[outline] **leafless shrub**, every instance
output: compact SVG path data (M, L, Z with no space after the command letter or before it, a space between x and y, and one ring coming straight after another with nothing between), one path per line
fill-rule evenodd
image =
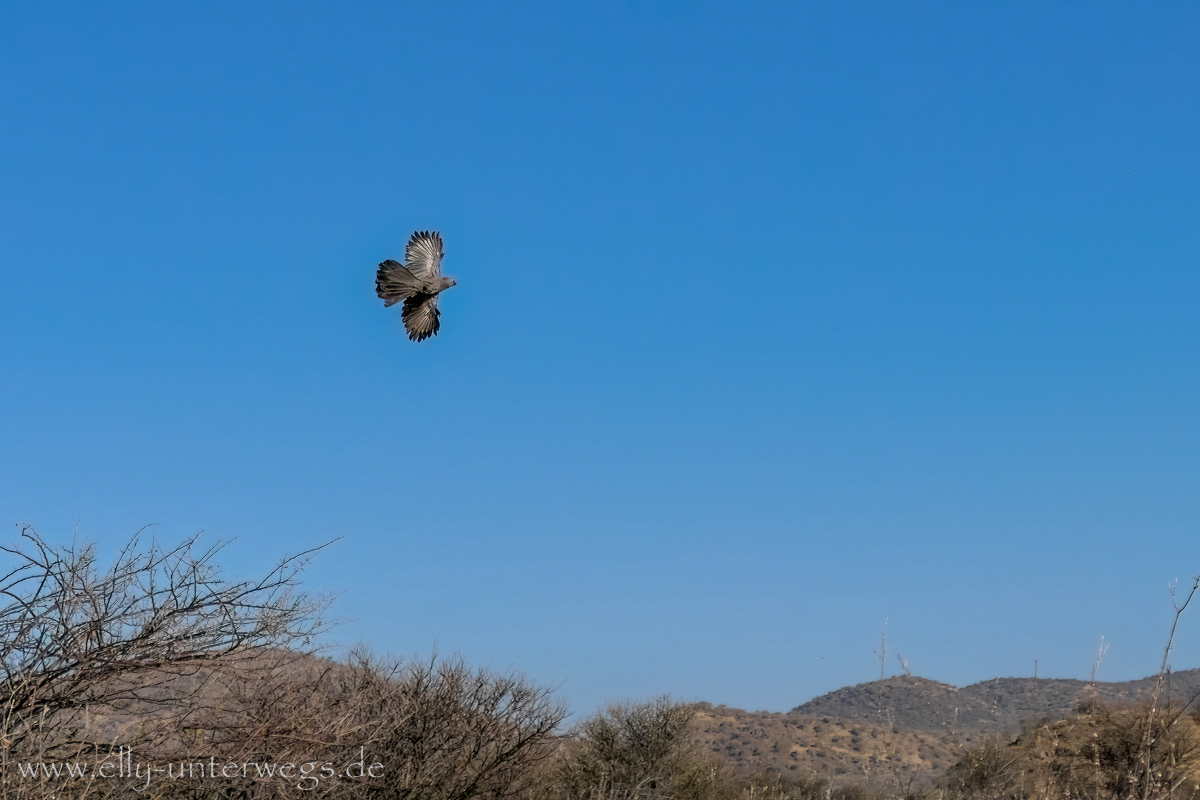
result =
M993 739L988 739L980 746L969 750L961 760L950 769L944 781L951 797L975 800L999 800L1003 798L1023 797L1023 780L1025 776L1020 755L1009 746L1000 743Z
M390 665L360 657L352 665L349 686L358 703L367 697L365 723L374 729L373 743L386 767L386 779L372 784L369 796L463 800L474 797L507 798L529 790L536 780L539 768L554 752L552 735L566 716L566 707L553 699L549 689L531 684L520 673L497 673L469 668L459 657Z
M468 800L472 798L513 798L529 791L541 777L541 767L555 750L554 732L565 717L565 707L553 700L550 690L530 683L520 674L471 669L459 658L433 657L425 661L387 662L357 651L344 663L312 659L267 672L246 673L227 683L227 693L190 721L195 725L188 749L234 762L315 763L340 767L364 757L366 766L378 765L371 775L323 782L315 796L334 798L428 798L432 800ZM243 779L215 783L211 780L175 785L176 797L200 797L219 788L225 792L254 791L246 797L267 798L293 796L295 787L281 781L249 787Z
M98 568L94 545L55 547L26 527L17 546L3 549L12 562L0 583L0 660L0 795L3 799L152 797L161 800L267 800L308 790L307 796L329 798L373 797L454 800L514 798L533 789L558 742L553 735L567 713L547 689L531 684L520 674L471 669L459 658L433 657L424 661L384 661L356 651L344 662L318 657L304 650L321 628L322 603L298 591L296 580L310 553L284 560L260 581L224 582L214 564L222 546L201 549L196 536L170 549L147 537L133 537L106 571ZM135 748L140 762L178 765L179 776L140 786L138 781L59 776L22 777L13 767L19 763L111 760L117 747ZM184 766L211 760L221 763L333 767L323 780L194 774ZM346 775L343 768L364 758L371 775Z
M1162 660L1149 706L1143 725L1136 770L1131 770L1131 775L1136 774L1136 780L1140 784L1142 800L1150 800L1155 787L1161 784L1161 770L1156 768L1154 756L1156 748L1165 733L1169 734L1175 722L1196 697L1172 714L1171 708L1161 709L1170 677L1170 655L1179 621L1200 586L1200 575L1193 579L1191 587L1183 601L1179 603L1174 584L1170 591L1174 612L1171 628L1164 648ZM1160 710L1165 716L1165 720L1159 718ZM1131 796L1139 796L1135 791Z
M741 782L741 797L745 800L828 800L831 793L828 781L821 777L813 775L794 777L787 777L776 774L757 774L744 777Z
M222 579L214 561L224 544L202 549L198 535L170 548L143 534L135 535L120 551L110 567L101 570L93 543L56 547L26 525L15 545L0 548L7 565L0 579L0 727L0 749L5 759L0 785L7 795L13 790L11 764L13 758L66 758L100 746L103 734L133 743L153 741L193 711L212 675L235 662L241 670L254 665L259 654L306 645L321 628L323 602L298 591L296 580L313 551L284 559L258 581L229 582Z
M556 766L551 796L560 800L680 800L710 798L717 800L739 796L741 788L727 769L701 755L691 742L690 733L694 706L663 697L640 704L617 704L583 721L572 732L571 740Z

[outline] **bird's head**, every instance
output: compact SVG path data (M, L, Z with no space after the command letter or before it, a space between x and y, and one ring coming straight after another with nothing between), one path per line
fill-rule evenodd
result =
M444 278L445 288L449 288L458 285L455 279L448 277Z

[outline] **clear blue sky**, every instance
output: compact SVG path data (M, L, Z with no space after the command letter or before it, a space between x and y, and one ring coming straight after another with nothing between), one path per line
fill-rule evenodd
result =
M149 522L169 541L201 529L237 540L226 563L232 575L252 575L282 554L341 536L309 572L309 589L339 592L337 641L405 654L439 648L558 685L575 709L659 693L781 711L822 692L876 677L879 629L919 675L961 684L1006 674L1086 677L1101 635L1112 643L1100 677L1126 680L1155 670L1169 621L1168 581L1200 572L1200 7L1194 4L474 3L452 4L4 4L0 44L0 523L30 522L52 540L79 534L111 544ZM373 293L374 268L423 228L442 230L456 287L444 298L442 335L415 346ZM1200 666L1200 607L1182 626L1175 667Z

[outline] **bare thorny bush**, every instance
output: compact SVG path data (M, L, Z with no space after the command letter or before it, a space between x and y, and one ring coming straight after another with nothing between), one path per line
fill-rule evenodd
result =
M258 581L223 581L214 561L222 545L202 549L198 536L170 548L136 535L102 571L93 545L54 547L27 526L18 546L3 548L11 563L0 582L0 794L6 799L119 797L264 799L302 794L320 797L434 798L448 800L514 797L530 788L553 749L553 735L566 710L519 674L472 670L459 659L434 657L426 661L383 661L358 651L342 662L316 657L311 648L327 604L300 591L296 580L314 551L285 559ZM21 775L19 764L112 761L119 748L131 748L141 762L189 764L197 762L328 764L338 770L359 759L380 766L370 774L306 784L298 780L195 777L154 782L86 776Z
M320 797L436 798L440 800L516 797L536 782L541 765L553 754L553 732L565 717L565 709L551 699L550 690L530 684L519 674L470 669L461 659L433 657L424 661L384 661L359 651L345 662L311 659L271 671L235 676L218 702L190 720L190 750L216 754L233 762L328 764L337 769L361 758L381 768L365 780L339 780L303 786ZM223 781L197 781L174 784L172 797L261 797L292 796L298 784L251 784L241 777Z
M322 628L323 602L298 591L296 579L313 552L285 558L258 581L222 581L215 563L223 544L203 548L197 535L169 548L140 531L121 549L108 569L100 568L94 544L54 546L26 525L17 544L0 548L6 565L0 583L0 752L4 759L0 784L7 797L32 792L27 785L14 785L13 762L23 759L40 761L75 757L104 745L103 736L126 745L160 746L213 695L213 681L226 670L250 671L265 667L264 656L307 645Z
M285 558L261 580L229 583L220 579L214 560L223 545L201 550L198 535L170 548L134 535L106 571L98 567L95 545L55 547L26 526L16 547L0 547L12 565L0 579L0 594L7 602L0 609L0 715L6 752L18 751L33 744L50 755L79 744L93 713L157 710L163 712L184 710L183 702L201 691L205 671L239 659L244 667L258 654L307 642L321 629L322 602L296 591L296 579L311 553Z
M686 738L695 712L688 705L673 702L665 697L644 704L614 705L579 724L573 732L572 739L558 765L554 794L565 800L639 800L643 798L673 797L682 794L697 772L703 774L703 764L697 764Z

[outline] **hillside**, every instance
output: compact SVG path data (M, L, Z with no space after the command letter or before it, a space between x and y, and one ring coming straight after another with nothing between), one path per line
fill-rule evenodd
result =
M960 687L913 676L901 676L839 689L785 712L752 712L704 703L697 704L694 739L697 747L746 773L775 772L790 776L823 775L838 784L858 781L879 787L926 783L939 778L968 751L997 736L1006 741L1018 732L1022 722L1067 718L1091 698L1119 707L1147 699L1154 688L1155 677L1117 683L1091 682L1066 679L1003 678ZM1200 692L1200 669L1172 674L1169 693L1176 702Z
M860 721L893 726L898 731L937 731L974 734L985 733L1007 734L1016 732L1023 721L1047 717L1062 718L1090 697L1116 704L1137 702L1149 697L1155 684L1155 677L1117 683L1091 682L1066 679L998 678L961 688L914 676L899 676L840 689L807 702L789 711L788 716L821 717L849 721ZM1200 693L1200 668L1175 673L1170 676L1170 693L1175 702Z
M964 741L945 732L893 731L878 723L767 712L753 712L702 703L697 706L694 738L699 748L745 773L774 772L796 777L818 774L840 782L864 780L892 785L905 785L910 779L920 783L941 774L959 759L963 748L979 743L976 736Z

